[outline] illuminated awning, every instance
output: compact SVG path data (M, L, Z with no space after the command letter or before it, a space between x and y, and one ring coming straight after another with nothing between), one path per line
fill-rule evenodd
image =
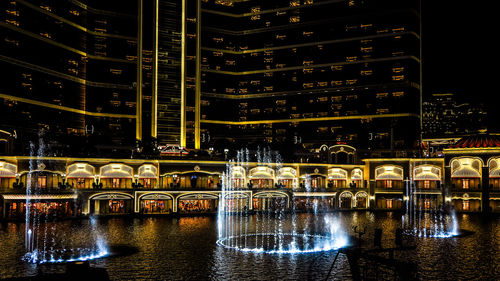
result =
M138 170L138 174L139 178L156 178L158 173L157 170L156 166L155 166L151 164L145 164L141 166L140 166Z
M240 166L232 166L231 169L231 177L234 179L244 179L245 177L246 172L244 168Z
M104 194L100 194L95 196L90 199L94 200L128 200L133 199L132 195L127 194L111 193L108 193Z
M451 167L451 178L481 178L481 171L482 163L479 159L473 158L468 158L464 157L464 158L453 159L450 165Z
M95 174L95 168L92 166L86 163L75 163L73 164L68 166L67 171L67 178L93 178Z
M328 179L339 180L347 180L347 171L343 169L337 168L332 168L328 170Z
M213 199L217 199L219 198L217 195L204 193L192 193L194 194L189 194L180 196L178 199L179 200L198 200Z
M282 193L272 192L260 192L253 196L255 198L284 198L288 197L286 195Z
M363 180L363 171L361 169L357 168L351 171L351 180Z
M492 178L500 178L500 158L498 157L494 157L496 158L492 158L488 161L489 171L489 177Z
M274 170L270 168L262 166L261 166L253 168L249 172L249 178L252 179L274 179Z
M172 200L172 198L168 195L164 194L160 194L157 193L153 194L148 194L144 196L141 197L141 200Z
M421 166L417 166L414 170L414 180L431 180L440 181L441 179L441 169L438 167L433 166L429 165L419 165Z
M17 170L17 166L13 164L2 161L0 161L0 178L15 178L16 176Z
M334 197L336 196L336 192L294 192L293 195L295 197Z
M288 167L284 167L280 169L279 169L277 177L279 179L296 179L297 173L297 172L294 168Z
M133 178L133 171L132 167L122 164L109 164L100 168L100 177L103 178Z
M78 195L76 194L40 194L36 195L30 195L29 198L31 200L73 200L77 199ZM26 194L6 194L2 195L5 200L26 200L27 198Z
M383 166L377 167L375 170L375 179L378 180L403 180L403 169L399 167L390 165L385 165Z

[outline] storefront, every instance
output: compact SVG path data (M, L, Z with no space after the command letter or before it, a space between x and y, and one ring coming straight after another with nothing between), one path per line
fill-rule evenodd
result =
M235 188L246 188L246 172L244 168L240 166L233 166L231 167L231 171L232 187Z
M277 183L281 188L285 188L292 189L297 188L297 173L296 169L289 167L284 167L278 170L277 179Z
M321 174L317 173L312 173L314 174L305 174L300 177L300 184L301 188L305 188L306 190L313 189L324 189L326 186L326 175Z
M214 194L208 193L194 193L190 194L182 195L178 198L178 207L177 209L179 213L213 213L217 211L218 203L218 196Z
M451 181L452 189L457 190L480 190L481 183L482 165L482 161L477 158L472 158L464 157L462 158L453 159L450 164L451 168Z
M379 209L397 210L401 210L402 207L403 195L402 193L393 193L395 194L387 193L380 193L376 194L376 208Z
M77 196L74 194L69 194L49 195L47 194L33 195L29 197L30 199L28 205L27 204L25 194L9 194L4 196L3 216L6 218L17 219L24 219L26 215L27 205L31 215L36 215L43 219L53 220L54 219L61 219L76 216L81 214L81 207L76 203Z
M87 163L75 163L67 166L66 179L67 184L70 188L85 189L93 188L92 184L94 183L95 173L95 168Z
M344 188L346 187L347 179L347 171L343 169L337 168L332 168L328 170L328 188Z
M465 193L460 196L456 196L452 197L452 203L454 210L461 212L480 212L481 210L481 198L479 193L475 193L467 194L469 193Z
M250 193L246 192L233 192L225 195L225 210L230 212L239 211L245 211L249 210L249 203Z
M351 209L353 205L353 195L352 193L348 191L343 191L339 196L339 208L344 209Z
M352 187L357 188L362 188L364 187L363 172L360 168L356 168L351 171L351 179Z
M155 193L153 194L147 194L140 197L139 202L139 209L140 213L145 214L168 214L173 212L173 199L171 196L164 194L159 194Z
M403 170L401 167L390 165L383 165L385 166L380 166L375 169L376 188L381 189L403 189Z
M335 197L336 193L316 192L295 192L294 195L294 209L298 211L311 212L326 212L331 211L335 209Z
M133 168L124 164L109 164L100 168L100 178L99 176L100 183L104 189L128 189L132 188L133 176Z
M58 188L62 186L63 180L62 173L60 172L45 170L33 170L35 171L21 173L20 180L24 187L29 187L33 189L45 190L48 189L54 189Z
M415 187L418 189L436 189L440 188L441 178L441 169L438 167L430 165L420 165L414 168L414 175Z
M220 174L200 171L188 171L190 172L174 173L169 173L162 175L161 179L163 188L172 189L216 189L220 184Z
M489 171L489 184L491 189L494 190L500 190L500 157L494 157L496 158L492 158L488 161ZM491 202L493 203L499 203L497 202ZM495 208L495 204L493 204L494 206Z
M148 189L157 188L158 178L158 172L157 168L153 165L149 164L145 164L141 166L140 166L138 170L138 186L141 188Z
M129 194L125 193L98 193L98 194L90 198L90 214L107 215L119 215L128 214L132 213L133 209L133 196Z
M0 162L0 189L12 189L14 186L15 181L16 183L17 166L13 164L1 161Z
M260 189L273 188L274 188L274 183L275 173L273 169L264 166L260 166L254 168L249 171L249 178L252 188Z
M357 209L367 209L369 206L368 196L367 192L361 191L360 191L356 193L354 197L354 207Z
M253 197L253 209L256 211L283 211L288 209L289 203L289 197L286 193L280 192L257 192Z

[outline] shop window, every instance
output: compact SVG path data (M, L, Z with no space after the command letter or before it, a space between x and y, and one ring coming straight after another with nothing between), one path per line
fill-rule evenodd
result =
M37 184L38 188L46 188L47 181L47 177L45 176L39 176L37 180Z
M385 184L384 182L385 188L391 188L393 187L392 180L385 180Z
M393 207L393 203L392 201L394 200L390 199L386 199L386 205L388 209L392 209Z
M462 188L465 189L469 189L470 183L469 179L464 179L462 182Z
M424 209L430 209L431 207L431 203L430 199L425 199L424 202Z
M85 179L83 178L77 178L76 183L76 188L85 188Z
M463 200L462 203L462 209L465 211L469 211L470 209L469 200Z
M149 178L144 178L142 184L144 188L151 188L151 179Z

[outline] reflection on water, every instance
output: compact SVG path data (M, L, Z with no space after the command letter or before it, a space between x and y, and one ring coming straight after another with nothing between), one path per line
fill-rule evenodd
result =
M261 280L292 279L324 279L337 251L299 255L278 255L252 254L228 250L217 246L217 226L215 217L184 217L182 218L145 218L133 219L121 218L101 219L96 221L96 228L110 244L124 244L137 247L140 251L133 255L91 261L94 265L106 267L113 280L136 279L164 280L169 279L210 279L214 280L241 279ZM396 255L398 259L415 261L419 267L421 280L443 280L458 279L493 280L500 275L500 221L498 217L485 219L477 215L465 214L458 216L460 227L477 232L473 235L462 238L438 239L416 239L417 249ZM326 216L332 216L339 220L347 232L352 234L351 225L367 226L366 245L371 246L374 228L382 228L384 232L382 243L384 247L394 246L394 230L401 226L400 215L393 213L341 212L332 214L318 214L314 219L312 214L296 214L299 227L314 227L313 221L320 221ZM0 225L0 274L1 278L31 275L36 274L36 269L33 265L22 262L21 258L24 253L24 224L16 223L5 223ZM65 237L84 247L92 227L88 220L58 222L57 228ZM350 272L346 257L340 254L331 280L350 280ZM250 220L257 218L251 215Z

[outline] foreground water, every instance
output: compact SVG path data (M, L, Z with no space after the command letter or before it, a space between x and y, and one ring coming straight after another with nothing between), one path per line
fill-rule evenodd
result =
M251 280L304 279L324 280L327 274L336 252L317 253L296 255L259 254L236 252L217 246L217 226L216 217L148 218L117 218L97 220L97 231L111 244L129 245L137 248L138 252L131 255L114 257L90 262L96 266L105 267L113 280L128 280L132 279L153 280L231 280L247 279ZM461 238L437 239L429 239L419 238L414 240L417 249L397 254L396 258L413 261L418 265L420 279L425 280L497 280L500 275L500 217L483 218L479 215L463 214L457 216L461 228L474 231L474 235ZM352 226L356 225L367 228L366 245L371 247L374 228L378 227L383 229L383 247L393 247L395 229L401 226L401 216L394 213L341 212L332 214L297 214L296 222L302 227L322 232L316 225L327 216L337 221L347 234L352 234ZM5 278L35 275L37 267L20 260L24 253L24 223L5 223L0 226L0 277ZM48 229L56 229L59 235L68 245L84 247L91 246L86 244L92 228L89 220L56 222L57 226ZM351 275L346 258L340 254L330 280L349 280ZM255 215L248 220L259 219ZM280 220L286 226L287 220Z

